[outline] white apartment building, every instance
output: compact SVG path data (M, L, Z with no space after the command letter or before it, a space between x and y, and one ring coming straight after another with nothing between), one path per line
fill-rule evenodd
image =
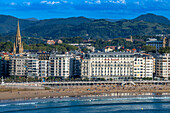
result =
M167 54L157 56L156 61L156 76L158 77L162 77L166 79L167 81L170 76L170 53L165 53Z
M38 53L39 67L39 76L42 77L47 77L48 75L48 69L49 61L50 53Z
M9 63L9 75L12 76L26 76L26 71L27 73L26 68L27 68L26 63L27 58L23 56L18 55L17 57L17 55L12 57L11 56Z
M48 60L39 60L39 76L42 77L47 77L48 75Z
M56 54L58 53L52 54L47 54L43 53L41 54L25 54L11 57L10 62L10 75L19 76L41 77L54 76L66 78L73 76L73 72L75 75L79 75L80 71L80 67L78 63L80 60L80 58L78 58L74 60L73 59L72 55L66 54ZM73 64L73 60L74 62L74 67ZM74 68L74 73L73 71Z
M29 54L27 57L26 63L27 71L27 76L31 76L36 77L34 76L39 76L39 62L37 54Z
M108 79L110 78L117 79L124 78L128 79L133 77L133 67L134 63L133 58L134 60L133 53L121 52L109 52L105 53L101 52L102 53L90 53L86 58L82 60L81 71L81 75L82 77L95 78L104 78Z
M72 68L73 70L72 65L72 55L66 54L51 54L49 58L48 74L48 76L55 76L65 78L69 78L67 77L72 76Z
M154 64L154 60L153 56L146 54L138 54L134 55L134 75L133 73L134 77L141 78L153 78L153 74L154 70L153 71L154 66L153 68Z

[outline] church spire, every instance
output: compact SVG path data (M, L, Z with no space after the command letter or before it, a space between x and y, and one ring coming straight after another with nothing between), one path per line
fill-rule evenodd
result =
M16 36L19 37L21 37L20 32L19 19L18 19L17 32Z
M19 24L19 20L18 19L17 30L16 37L14 45L13 49L14 47L13 52L14 54L18 54L23 53L23 46L21 42L21 37Z
M13 50L13 54L16 54L16 47L14 42Z

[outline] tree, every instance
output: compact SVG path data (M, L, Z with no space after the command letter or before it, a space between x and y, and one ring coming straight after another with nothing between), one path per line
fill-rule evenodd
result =
M164 53L170 53L170 47L169 46L164 48L162 46L159 50L159 53L163 54Z
M156 51L156 47L154 46L145 46L147 45L144 46L141 48L147 52L151 52L155 53Z

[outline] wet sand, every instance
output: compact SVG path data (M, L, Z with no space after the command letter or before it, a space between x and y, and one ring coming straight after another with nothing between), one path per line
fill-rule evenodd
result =
M111 95L113 93L132 93L136 95L138 95L142 93L156 93L161 95L161 93L169 93L170 95L170 86L165 86L159 85L161 86L155 85L144 85L142 86L123 86L125 87L119 86L83 86L57 87L50 89L51 88L42 89L44 88L39 89L21 88L13 88L4 86L0 86L0 100L19 99L23 99L42 98L60 98L65 96L70 97L79 97L91 95L95 95L97 96L105 94Z

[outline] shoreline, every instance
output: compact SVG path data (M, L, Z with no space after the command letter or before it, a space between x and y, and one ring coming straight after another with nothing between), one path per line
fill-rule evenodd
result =
M55 87L47 89L45 87L41 87L39 88L35 87L35 89L32 87L22 87L4 86L0 86L0 101L5 100L14 100L21 99L26 100L38 98L38 99L49 98L54 98L73 97L105 97L110 96L114 97L133 96L133 97L138 96L169 96L170 98L170 86L161 86L163 85L157 86L152 86L128 86L124 87L120 86L87 86L81 87L83 86L64 87Z

